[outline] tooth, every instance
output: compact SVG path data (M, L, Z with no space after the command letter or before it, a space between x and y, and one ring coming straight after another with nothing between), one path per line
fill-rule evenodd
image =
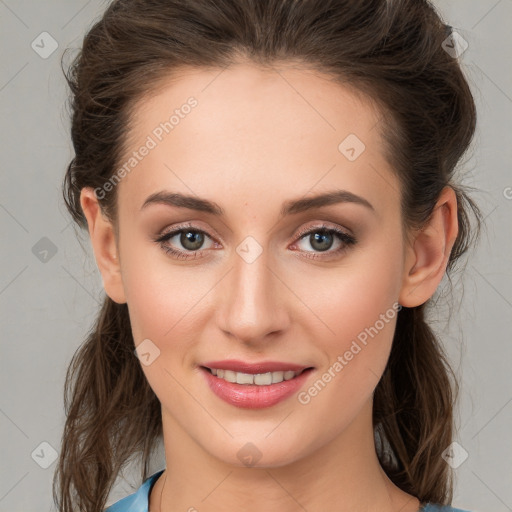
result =
M269 372L267 373L254 375L254 384L261 385L268 385L272 384L272 374L273 373Z
M254 374L236 373L236 382L239 384L253 384L254 382Z
M262 385L263 386L281 382L284 380L289 380L300 374L300 372L288 371L279 371L269 372L262 374L249 374L221 369L211 369L212 374L229 382L247 385L248 384Z
M282 371L274 371L276 372L272 372L272 383L278 383L283 381L284 379L284 372Z
M229 370L225 370L224 373L224 380L234 383L237 382L237 377L236 372Z

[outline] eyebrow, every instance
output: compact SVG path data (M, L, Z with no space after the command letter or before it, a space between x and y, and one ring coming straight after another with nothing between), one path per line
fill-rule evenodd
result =
M280 212L280 218L287 215L300 213L309 210L334 204L345 203L353 203L365 206L374 212L375 210L372 204L364 198L345 190L335 190L330 192L319 194L311 197L285 201ZM205 212L217 216L225 216L225 211L215 202L194 196L164 191L160 191L150 195L144 202L140 210L142 210L152 204L160 204Z

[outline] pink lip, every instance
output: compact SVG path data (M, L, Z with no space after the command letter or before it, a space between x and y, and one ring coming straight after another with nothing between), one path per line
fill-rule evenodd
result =
M236 372L252 374L265 373L276 371L287 371L289 370L298 372L309 367L307 366L290 363L270 361L257 363L248 363L238 360L221 360L219 361L212 361L203 363L202 366L210 368L231 370Z
M314 369L310 367L283 363L270 362L255 364L248 364L237 361L220 361L216 362L208 362L204 366L254 374L259 373L266 373L270 371L282 371L291 370L296 371L305 370L300 374L292 379L273 384L263 386L232 383L213 375L207 368L200 367L210 388L219 398L236 407L250 409L258 409L272 406L284 400L299 390Z

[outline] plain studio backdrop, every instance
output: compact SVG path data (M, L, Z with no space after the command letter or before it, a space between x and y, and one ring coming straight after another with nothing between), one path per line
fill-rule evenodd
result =
M61 197L62 177L73 154L65 105L67 87L60 69L60 58L65 47L79 47L85 33L106 8L106 0L50 0L43 2L24 0L0 0L0 100L2 153L0 195L0 218L2 238L0 290L1 347L0 426L1 437L0 512L53 511L51 485L64 422L63 389L66 366L88 330L98 307L103 286L86 236L83 250L77 239ZM477 251L471 254L463 280L454 276L454 310L440 310L434 319L434 327L440 334L462 383L458 420L456 484L453 505L474 511L512 512L512 383L509 372L512 359L512 230L512 107L511 38L512 0L437 0L441 13L468 45L459 58L474 93L478 110L478 131L465 166L465 183L481 191L472 195L480 205L487 224ZM108 503L135 491L138 466L119 477ZM164 466L163 450L154 456L154 472ZM439 294L442 300L448 290L444 279Z

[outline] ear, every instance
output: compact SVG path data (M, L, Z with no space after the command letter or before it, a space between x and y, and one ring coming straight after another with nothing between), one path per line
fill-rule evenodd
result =
M458 233L457 202L455 191L447 185L442 191L438 200L426 225L413 235L413 239L406 249L403 283L398 302L405 307L414 307L422 304L433 296L446 270L452 248Z
M116 242L114 228L111 222L104 216L93 188L85 187L81 190L80 203L87 220L89 233L94 252L97 265L102 277L104 289L109 297L118 304L126 303L124 289L121 277L120 264Z

